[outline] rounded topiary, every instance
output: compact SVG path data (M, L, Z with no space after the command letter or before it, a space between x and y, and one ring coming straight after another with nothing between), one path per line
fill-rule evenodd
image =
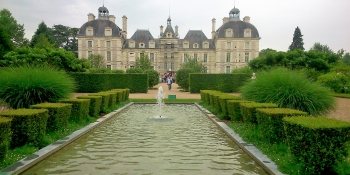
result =
M326 88L316 83L312 82L303 74L290 70L282 68L278 68L272 70L268 72L260 72L256 79L247 83L240 88L241 95L244 99L263 103L265 102L274 103L281 107L296 109L307 112L312 115L322 114L327 112L334 107L334 99L330 91Z
M151 88L159 83L159 73L155 70L151 69L149 70L145 70L145 73L149 74L148 75L149 84L149 88Z
M45 102L56 102L61 99L70 97L71 93L73 93L75 88L75 84L72 78L67 75L64 71L59 71L55 69L47 67L41 66L27 66L23 67L9 68L5 71L1 71L0 75L0 99L7 103L10 107L15 109L22 108L27 108L31 105L40 103Z
M193 69L185 68L183 69L179 69L176 74L176 82L180 87L184 89L184 91L187 91L189 88L189 75L190 73L194 73L195 71Z

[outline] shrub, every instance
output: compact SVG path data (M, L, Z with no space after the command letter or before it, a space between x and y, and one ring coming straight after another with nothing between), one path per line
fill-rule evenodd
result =
M48 67L30 66L25 67L9 68L8 67L7 71L2 71L0 78L0 99L4 100L9 106L15 109L22 108L27 108L31 105L46 102L56 102L61 99L69 97L74 91L74 82L65 72L56 70Z
M4 159L11 141L11 119L3 117L0 117L0 161L1 163Z
M109 99L108 108L110 108L110 109L114 107L116 105L117 99L117 92L113 91L103 91L105 92L101 92L97 94L108 94L110 95Z
M128 74L135 73L144 73L142 69L140 68L130 68L126 70L127 75Z
M345 74L341 72L335 73L337 72L329 72L331 73L324 74L318 77L317 82L331 89L335 92L340 93L350 93L350 77Z
M31 105L30 108L35 109L47 109L49 113L49 116L47 122L46 128L46 132L50 132L58 130L63 130L67 127L69 118L70 118L72 108L72 104L56 103L40 103L42 104Z
M241 121L242 123L243 119L240 108L240 103L254 103L253 101L239 100L227 100L227 106L229 118L234 121Z
M123 70L112 70L112 73L119 74L125 74L125 71Z
M289 117L283 118L287 139L291 151L298 159L304 163L305 174L329 174L335 165L342 162L348 154L348 144L350 132L350 123L334 119L330 119L325 117L305 117L301 116L299 117Z
M148 74L148 76L149 84L148 82L149 88L151 88L159 83L159 74L156 70L150 69L152 70L145 70L144 73Z
M110 99L110 95L109 94L93 93L88 95L91 96L101 96L102 98L102 100L100 108L100 112L102 112L106 113L108 111L108 107Z
M248 83L241 88L241 95L244 99L262 103L274 103L278 105L278 107L289 108L295 109L307 112L310 114L314 115L327 112L329 110L334 107L334 99L331 94L329 90L319 85L308 80L304 75L287 69L282 68L278 68L268 72L261 72L255 80Z
M182 88L183 88L184 91L188 91L189 89L189 75L190 73L194 73L195 71L192 69L186 68L188 69L179 69L176 74L176 83Z
M259 129L265 138L266 138L272 143L279 143L284 141L285 137L282 118L286 117L297 116L304 116L308 113L297 110L286 108L267 108L265 109L257 109L257 113L256 115L258 123Z
M234 69L231 71L231 73L236 74L245 74L252 75L253 73L253 71L249 66L245 66L245 67Z
M223 115L224 115L224 119L228 119L229 120L230 118L228 114L227 101L228 100L240 100L241 98L242 97L232 95L228 95L226 94L224 95L220 95L219 97L219 101L221 109L222 110L220 110Z
M75 98L80 99L90 99L89 115L92 117L96 117L99 116L100 109L102 101L102 97L100 96L79 96Z
M44 109L16 109L7 111L3 112L0 112L0 116L11 118L11 127L12 135L11 140L10 147L13 148L25 145L27 143L32 143L37 146L45 135L46 127L48 117L48 110Z
M257 108L277 108L277 105L272 103L240 103L240 107L241 113L243 117L243 121L249 123L257 124L256 111Z
M71 114L69 119L72 121L77 122L84 120L87 120L89 115L90 99L63 99L65 100L60 100L61 103L67 103L72 104L72 109Z
M106 68L91 68L87 70L87 73L112 73L112 71L110 69Z

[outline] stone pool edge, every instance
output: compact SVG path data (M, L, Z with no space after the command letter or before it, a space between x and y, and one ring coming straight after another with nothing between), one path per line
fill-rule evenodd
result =
M278 170L277 166L274 161L273 161L264 154L257 148L252 144L244 141L242 138L223 122L213 114L205 108L197 103L193 103L211 120L222 130L243 150L246 153L257 163L261 166L262 166L265 171L272 175L284 175L283 173Z
M46 158L64 147L82 136L103 123L116 115L135 103L132 102L99 118L94 122L89 124L86 126L80 129L75 131L71 134L49 145L30 155L7 167L1 170L0 171L0 175L8 175L19 174L25 171Z

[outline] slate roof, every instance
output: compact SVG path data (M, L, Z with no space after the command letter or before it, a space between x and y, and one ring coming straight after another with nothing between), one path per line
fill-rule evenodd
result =
M157 48L159 44L159 40L154 38L150 32L149 30L144 30L138 29L132 36L130 39L128 39L125 45L126 48L129 48L128 44L130 40L134 40L135 42L135 48L139 48L139 43L141 43L141 42L145 44L145 48L149 48L149 42L150 40L154 40L155 42L155 48Z
M239 20L230 20L224 24L216 31L218 35L218 38L226 38L225 34L226 32L225 30L229 28L232 28L234 31L234 38L244 38L244 30L248 28L252 29L251 34L251 38L258 38L260 37L258 31L254 25L250 23Z
M188 41L189 43L189 48L193 48L193 44L196 43L200 44L199 45L198 49L202 49L203 48L202 43L203 45L203 41L208 41L209 43L209 48L214 48L214 46L211 39L208 39L205 34L204 34L202 30L189 30L184 39L180 40L181 47L184 41Z
M80 27L80 29L78 33L78 36L86 36L86 28L89 27L93 27L94 33L93 37L94 36L105 36L105 27L111 27L112 29L112 36L115 37L120 37L121 35L121 31L122 31L116 24L111 21L107 20L97 19L95 20L89 21L84 24Z

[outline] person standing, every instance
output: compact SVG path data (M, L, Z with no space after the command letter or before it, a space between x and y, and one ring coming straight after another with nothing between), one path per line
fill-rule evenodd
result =
M172 77L170 76L168 76L167 81L168 88L170 91L172 82Z

